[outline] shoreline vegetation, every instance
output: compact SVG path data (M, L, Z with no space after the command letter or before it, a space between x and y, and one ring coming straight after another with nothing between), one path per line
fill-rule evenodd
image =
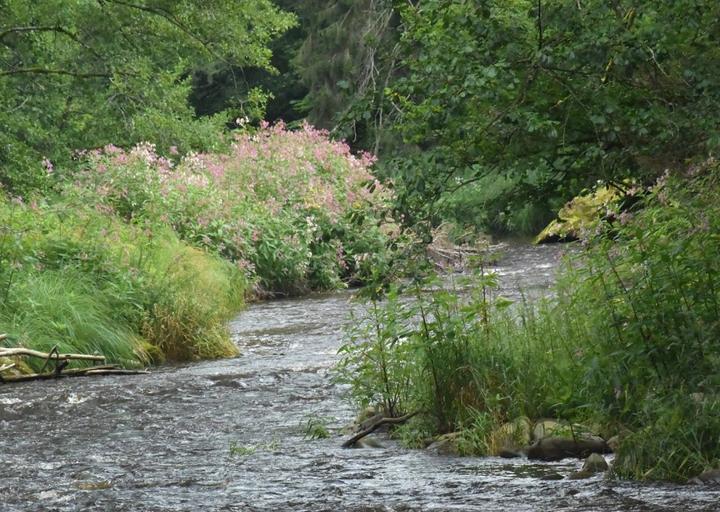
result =
M665 174L652 188L636 188L634 208L622 211L618 203L602 208L603 219L596 219L581 236L582 249L567 261L549 299L514 304L495 293L498 278L486 269L463 283L464 295L443 288L438 281L420 279L409 285L394 285L382 300L369 300L367 320L353 323L341 352L340 379L350 384L356 403L391 417L423 411L393 433L409 445L421 448L434 440L452 444L452 453L490 455L538 451L542 444L529 447L534 426L552 417L552 429L566 429L558 443L609 442L616 454L613 471L616 476L633 479L686 481L720 465L720 398L717 393L720 370L720 295L720 229L717 196L720 165L712 160L679 174Z
M423 410L395 432L412 444L440 435L455 435L465 453L493 453L502 426L551 418L620 439L614 471L624 478L683 480L720 465L720 206L720 129L720 3L716 0L538 1L362 0L325 3L312 0L187 1L140 4L119 0L44 1L6 0L0 6L0 335L3 348L23 346L45 352L103 354L111 364L131 369L170 360L195 360L236 355L226 323L251 297L286 296L363 284L371 315L347 334L340 371L360 406L374 404L390 419ZM483 271L471 283L469 297L432 289L431 273L417 260L441 225L452 246L471 247L485 233L536 235L559 212L559 220L544 233L551 240L578 238L584 249L565 268L552 300L514 305L495 294L495 277ZM43 363L0 360L0 368L36 373ZM434 257L439 265L454 257L440 245ZM395 283L397 275L415 279L409 287Z
M389 194L368 172L373 159L369 154L352 155L346 143L329 141L327 133L307 126L293 132L278 124L237 136L228 153L192 154L173 160L158 156L151 144L141 144L127 151L112 145L84 154L81 169L55 183L55 196L0 198L0 252L3 264L0 276L0 331L8 333L4 346L23 346L47 352L56 344L60 352L101 353L112 363L133 367L170 360L196 360L234 355L237 350L229 338L226 323L250 297L293 295L361 283L380 268L388 236L381 231L379 219ZM55 180L56 169L48 169L46 180Z

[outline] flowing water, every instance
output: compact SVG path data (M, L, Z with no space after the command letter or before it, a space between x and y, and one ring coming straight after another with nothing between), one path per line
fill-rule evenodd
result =
M160 368L149 375L83 378L0 386L0 511L19 511L357 511L703 511L720 510L720 492L691 486L607 482L600 476L582 481L541 479L553 473L566 475L579 468L580 461L568 460L550 464L492 458L458 458L405 449L385 438L381 449L341 449L341 427L351 422L355 411L343 397L345 389L332 381L331 369L338 359L336 353L350 306L351 292L251 305L230 326L243 355L235 359ZM505 295L513 295L521 287L530 292L546 289L562 247L510 247L498 268ZM325 417L335 435L325 440L306 440L303 427L310 417Z

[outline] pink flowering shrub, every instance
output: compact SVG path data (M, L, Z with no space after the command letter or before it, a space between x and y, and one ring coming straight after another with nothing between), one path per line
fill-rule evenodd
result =
M384 253L385 239L379 228L379 216L390 194L369 172L375 158L370 154L353 155L346 143L330 141L327 133L306 125L298 131L288 131L282 123L273 126L265 125L255 132L237 136L227 154L190 154L175 161L158 156L151 144L141 144L129 150L110 146L88 153L86 168L76 175L75 183L65 191L68 196L104 212L111 212L129 221L169 225L185 241L219 254L235 263L268 290L283 293L295 293L314 288L333 288L345 282L362 280L368 261Z

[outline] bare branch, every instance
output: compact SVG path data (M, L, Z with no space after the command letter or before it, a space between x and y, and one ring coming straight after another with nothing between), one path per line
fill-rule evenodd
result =
M85 73L67 70L40 68L34 67L36 68L19 68L8 70L4 70L0 71L0 76L9 76L23 74L46 74L64 75L79 78L111 78L113 75L109 73Z

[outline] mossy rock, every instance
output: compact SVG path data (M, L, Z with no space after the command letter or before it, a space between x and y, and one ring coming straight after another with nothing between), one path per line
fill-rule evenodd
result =
M570 241L579 239L584 231L592 230L599 222L608 207L620 199L621 195L617 189L606 186L596 188L593 192L575 197L558 211L557 219L552 221L534 240L535 244L563 241Z
M532 430L532 441L537 441L549 437L560 437L569 439L573 439L579 437L594 437L599 429L594 429L582 424L571 424L565 421L550 419L541 419L536 422Z
M438 455L446 455L455 456L460 455L460 451L458 444L462 436L462 432L455 432L438 436L434 442L427 447L427 450Z
M509 458L514 457L518 457L527 447L531 440L532 422L526 417L519 417L513 421L505 423L491 433L488 445L491 455Z

